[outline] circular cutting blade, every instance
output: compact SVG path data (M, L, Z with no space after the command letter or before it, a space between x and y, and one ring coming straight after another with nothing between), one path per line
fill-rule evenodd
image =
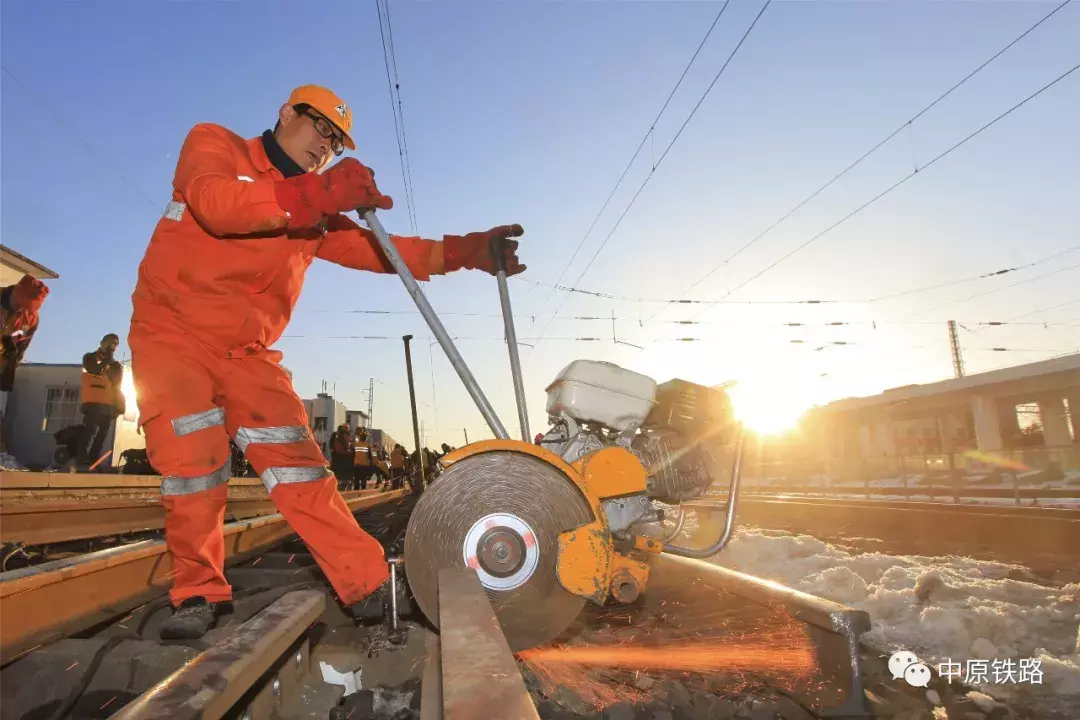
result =
M509 451L495 451L472 456L451 465L419 499L407 527L404 558L407 580L420 607L428 619L438 627L438 572L441 568L470 566L477 570L512 651L524 650L550 641L568 627L579 614L586 600L563 589L556 576L558 534L592 521L593 517L587 502L569 478L557 468L528 454Z

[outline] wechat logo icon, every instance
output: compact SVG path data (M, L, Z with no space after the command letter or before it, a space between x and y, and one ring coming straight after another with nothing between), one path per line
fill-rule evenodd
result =
M894 680L903 680L913 687L926 687L930 679L930 670L925 664L921 663L914 653L904 650L899 650L891 655L888 661L888 668Z

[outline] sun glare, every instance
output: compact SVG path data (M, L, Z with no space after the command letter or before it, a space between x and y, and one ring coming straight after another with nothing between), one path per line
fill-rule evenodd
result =
M124 415L124 419L132 422L136 421L138 416L137 403L137 395L132 372L129 367L125 367L124 370L121 383L121 391L125 399L126 405L126 410Z
M779 382L743 381L727 390L732 399L736 417L744 423L747 428L761 434L778 434L794 429L800 416L810 405L808 399L795 388Z

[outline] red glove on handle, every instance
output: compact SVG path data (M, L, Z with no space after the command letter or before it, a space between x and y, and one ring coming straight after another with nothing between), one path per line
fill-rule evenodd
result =
M346 158L321 174L308 173L283 180L276 185L276 199L279 206L290 214L290 227L316 227L328 216L359 209L375 208L388 210L393 207L392 199L380 193L375 183L374 172L353 158Z
M526 266L521 264L516 253L518 242L507 238L522 236L524 231L520 224L496 227L488 231L471 233L464 236L445 235L443 242L443 249L445 272L451 272L461 269L476 269L495 275L498 269L494 250L501 247L505 261L507 276L517 275L525 270Z

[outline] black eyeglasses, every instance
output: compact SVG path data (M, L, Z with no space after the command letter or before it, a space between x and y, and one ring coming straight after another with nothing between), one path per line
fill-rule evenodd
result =
M324 117L320 115L316 115L306 108L297 108L297 112L312 119L315 128L322 137L331 140L331 148L335 155L340 156L344 150L344 144L343 139L336 131L335 127Z

